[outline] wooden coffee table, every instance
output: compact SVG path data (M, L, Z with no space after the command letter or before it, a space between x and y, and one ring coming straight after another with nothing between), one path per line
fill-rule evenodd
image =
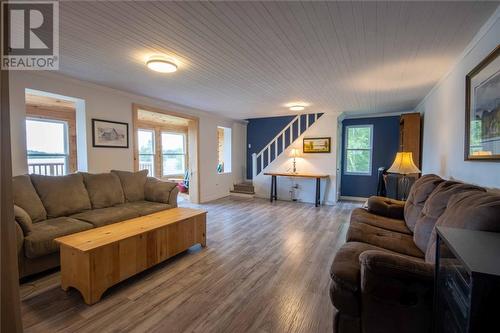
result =
M90 305L99 301L103 293L110 287L185 250L198 243L206 247L206 211L186 208L174 208L168 210L81 232L55 239L60 245L61 267L61 285L63 290L73 287L80 291L86 303Z

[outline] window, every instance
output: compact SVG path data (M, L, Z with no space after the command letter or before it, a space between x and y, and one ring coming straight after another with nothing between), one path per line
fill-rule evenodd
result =
M185 134L179 133L162 132L161 135L162 157L162 176L171 176L180 175L184 176L186 168L186 145Z
M217 128L218 148L218 156L217 173L230 173L231 171L231 128L219 127Z
M154 174L155 167L155 136L153 130L140 129L138 130L139 164L139 169L142 170L147 169L150 176L156 175Z
M372 153L373 131L373 125L354 125L352 126L346 126L345 151L345 167L344 172L345 174L364 175L372 175Z
M26 118L26 135L27 149L28 171L30 174L53 175L64 175L68 173L68 124L63 121Z

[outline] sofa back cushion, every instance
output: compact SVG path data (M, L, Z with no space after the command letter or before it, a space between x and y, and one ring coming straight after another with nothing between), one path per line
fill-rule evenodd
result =
M495 232L500 232L500 195L492 193L475 191L468 191L454 195L449 201L445 211L437 221L435 226L442 226L475 230ZM427 249L425 258L427 262L434 263L435 255L436 230L434 229L431 235Z
M14 204L20 207L26 211L30 217L33 222L36 222L44 220L47 218L47 213L45 208L42 202L33 185L29 175L21 175L13 177L12 183L13 189L13 200Z
M91 205L88 194L83 181L83 176L77 173L64 176L55 176L31 175L32 181L47 211L48 218L53 218L63 216L67 216L84 210L91 209Z
M418 218L428 197L439 184L445 180L436 175L432 174L428 174L423 176L416 180L411 188L407 199L405 204L404 211L405 222L408 228L413 232Z
M486 192L483 188L469 184L461 183L454 181L444 181L437 186L435 190L431 193L425 203L416 223L413 237L415 243L420 250L425 253L427 249L432 231L438 219L444 212L451 197L456 194L469 191L475 191Z
M116 174L119 178L122 186L125 198L127 202L141 201L145 199L145 185L147 177L148 170L143 170L136 172L132 172L115 170L111 170L111 172Z
M82 173L84 181L93 209L104 208L124 203L125 199L120 179L115 173L104 173L98 174Z

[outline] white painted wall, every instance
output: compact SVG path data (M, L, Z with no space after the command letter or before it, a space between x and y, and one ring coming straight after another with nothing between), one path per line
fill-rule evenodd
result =
M79 98L85 100L85 112L87 128L87 159L89 172L105 172L111 169L133 170L133 152L131 143L129 149L97 148L92 147L91 118L109 119L115 121L128 122L131 130L132 116L132 102L199 117L200 121L200 200L204 202L216 199L228 195L234 181L241 181L242 177L238 172L219 175L216 170L217 162L217 126L223 126L233 128L233 156L232 163L234 171L245 168L246 160L238 153L246 151L246 127L244 123L203 111L180 106L172 103L137 95L66 77L55 73L27 71L12 71L10 77L10 95L13 175L23 174L27 172L25 124L25 89L29 88Z
M464 181L488 187L500 187L500 163L492 162L464 161L465 102L465 76L495 48L500 42L500 7L486 23L464 53L464 57L454 66L450 72L426 97L415 110L424 114L423 151L422 167L423 173L434 173L447 178L452 177Z
M337 117L341 114L325 114L320 118L276 159L264 169L264 172L272 171L279 172L291 172L293 159L289 156L290 150L294 147L299 148L302 152L302 139L305 137L331 137L332 141L331 153L325 154L303 154L302 157L296 159L298 172L330 174L329 181L322 180L321 187L321 199L325 204L332 205L336 202L336 174L337 159L336 155L337 147ZM278 177L278 199L283 200L290 200L290 189L293 184L298 184L299 188L296 192L296 198L302 202L314 203L315 199L315 179L309 179ZM253 179L256 195L257 197L269 197L270 192L271 176L266 176L262 173Z

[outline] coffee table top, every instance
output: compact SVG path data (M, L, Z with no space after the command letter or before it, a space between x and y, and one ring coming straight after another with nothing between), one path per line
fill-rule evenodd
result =
M179 222L183 220L208 213L202 210L187 208L173 208L167 210L115 223L101 227L84 231L69 235L60 237L55 239L56 242L76 249L85 252L97 248L140 234L171 224Z

